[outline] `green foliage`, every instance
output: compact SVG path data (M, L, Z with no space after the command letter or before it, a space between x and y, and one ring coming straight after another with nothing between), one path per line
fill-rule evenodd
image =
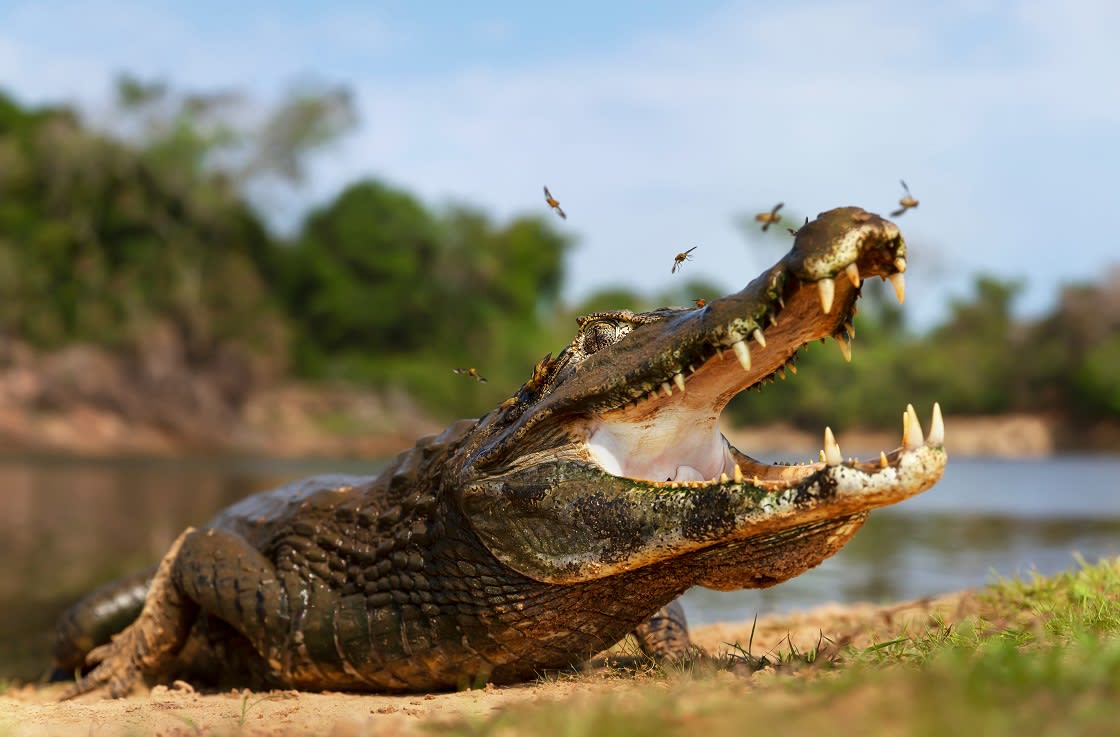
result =
M443 413L476 413L505 396L527 377L527 369L550 347L543 317L554 310L562 280L562 260L568 241L539 218L519 218L500 228L481 213L460 207L435 216L409 195L371 180L348 187L329 206L310 215L287 261L285 303L298 328L296 365L307 374L403 386ZM452 368L474 366L490 381L485 385L472 385L452 373Z
M279 331L279 322L255 263L255 255L264 251L268 237L258 218L216 173L175 171L171 176L155 160L111 139L84 129L73 114L62 109L23 113L8 100L0 97L0 159L8 160L0 181L0 289L0 330L48 348L80 340L119 345L135 339L157 321L171 322L183 334L189 353L201 355L213 352L223 343L273 335Z

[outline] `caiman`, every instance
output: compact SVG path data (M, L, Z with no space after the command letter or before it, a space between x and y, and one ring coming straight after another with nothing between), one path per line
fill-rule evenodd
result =
M762 384L791 364L806 342L835 338L849 358L852 322L863 278L889 278L902 300L907 247L896 225L857 207L828 210L798 230L790 253L740 291L695 308L603 312L579 317L577 335L554 359L546 356L516 393L480 419L460 421L401 454L377 477L324 476L247 498L178 537L158 567L97 591L61 618L54 666L64 672L84 671L67 695L99 690L115 696L176 678L219 684L393 692L453 689L487 682L510 683L576 664L634 632L648 655L682 657L691 647L677 597L694 585L724 590L771 586L808 570L838 551L865 521L869 510L902 501L934 485L946 466L943 422L937 405L926 437L912 406L904 412L901 446L870 460L845 459L827 428L819 462L796 465L762 463L731 445L719 431L720 413L734 395Z

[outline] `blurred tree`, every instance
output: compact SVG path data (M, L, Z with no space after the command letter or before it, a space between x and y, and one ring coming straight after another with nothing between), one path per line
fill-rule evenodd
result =
M310 215L289 257L286 269L286 305L298 326L297 366L311 375L334 376L402 386L444 411L477 411L524 380L534 361L548 349L550 335L543 318L554 312L563 276L563 254L569 242L541 218L518 218L502 228L494 226L484 214L462 207L453 207L436 217L410 195L377 182L368 181L349 186L335 201ZM490 380L485 386L469 385L451 373L451 368L475 366Z

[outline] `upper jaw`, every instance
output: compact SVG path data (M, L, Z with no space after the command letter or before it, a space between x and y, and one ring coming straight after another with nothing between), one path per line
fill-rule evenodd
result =
M719 416L731 397L781 371L794 361L798 350L809 341L833 336L847 360L851 358L852 320L862 278L873 274L894 280L900 300L904 295L905 247L894 225L862 212L848 208L823 215L817 222L835 228L855 216L859 238L844 230L839 238L829 232L835 247L827 251L819 247L820 228L806 226L798 236L799 243L776 267L740 292L675 317L671 331L657 325L636 329L611 358L615 365L638 365L643 372L628 379L621 406L594 413L584 429L588 459L613 475L656 482L717 480L721 474L733 475L736 466L750 466L768 478L799 476L805 472L767 468L728 445L718 431ZM652 359L628 361L617 356L627 352L652 354Z

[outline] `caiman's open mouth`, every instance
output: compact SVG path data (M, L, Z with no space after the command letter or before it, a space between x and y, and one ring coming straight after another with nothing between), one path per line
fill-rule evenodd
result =
M893 225L881 220L881 228L894 229L895 238L879 238L872 248L860 243L849 249L835 249L829 270L814 280L807 258L800 277L779 266L743 292L752 291L764 299L744 300L741 292L700 308L688 317L706 325L686 337L672 347L680 361L661 365L661 381L644 374L633 383L639 387L654 386L652 391L628 401L624 407L591 414L584 427L587 458L608 474L656 485L696 487L747 481L761 489L785 489L828 467L845 466L859 471L870 479L885 469L898 468L907 453L944 443L944 426L939 406L935 404L927 439L912 405L903 414L902 444L872 460L844 459L830 428L826 428L819 462L793 465L764 463L731 446L719 431L719 416L732 397L779 374L796 373L796 352L813 339L835 338L846 360L850 361L853 319L864 273L890 280L901 303L905 296L905 248ZM711 311L715 323L702 313Z
M902 443L892 451L882 451L878 458L862 461L852 458L845 461L830 428L825 428L819 462L792 465L763 463L733 447L719 431L720 414L732 397L782 372L796 373L796 351L805 345L779 323L765 334L757 330L749 356L743 339L732 344L733 358L720 349L689 374L677 373L656 392L626 408L594 415L588 423L586 447L590 459L611 475L678 487L751 480L756 487L765 488L768 480L783 488L829 466L845 464L873 473L897 463L904 452L919 449L923 444L940 445L944 444L944 425L940 407L935 402L927 438L912 404L903 413ZM815 302L814 287L804 286L787 303L787 310L797 311L804 303ZM851 360L850 336L838 339L846 360ZM902 298L902 280L895 280Z

